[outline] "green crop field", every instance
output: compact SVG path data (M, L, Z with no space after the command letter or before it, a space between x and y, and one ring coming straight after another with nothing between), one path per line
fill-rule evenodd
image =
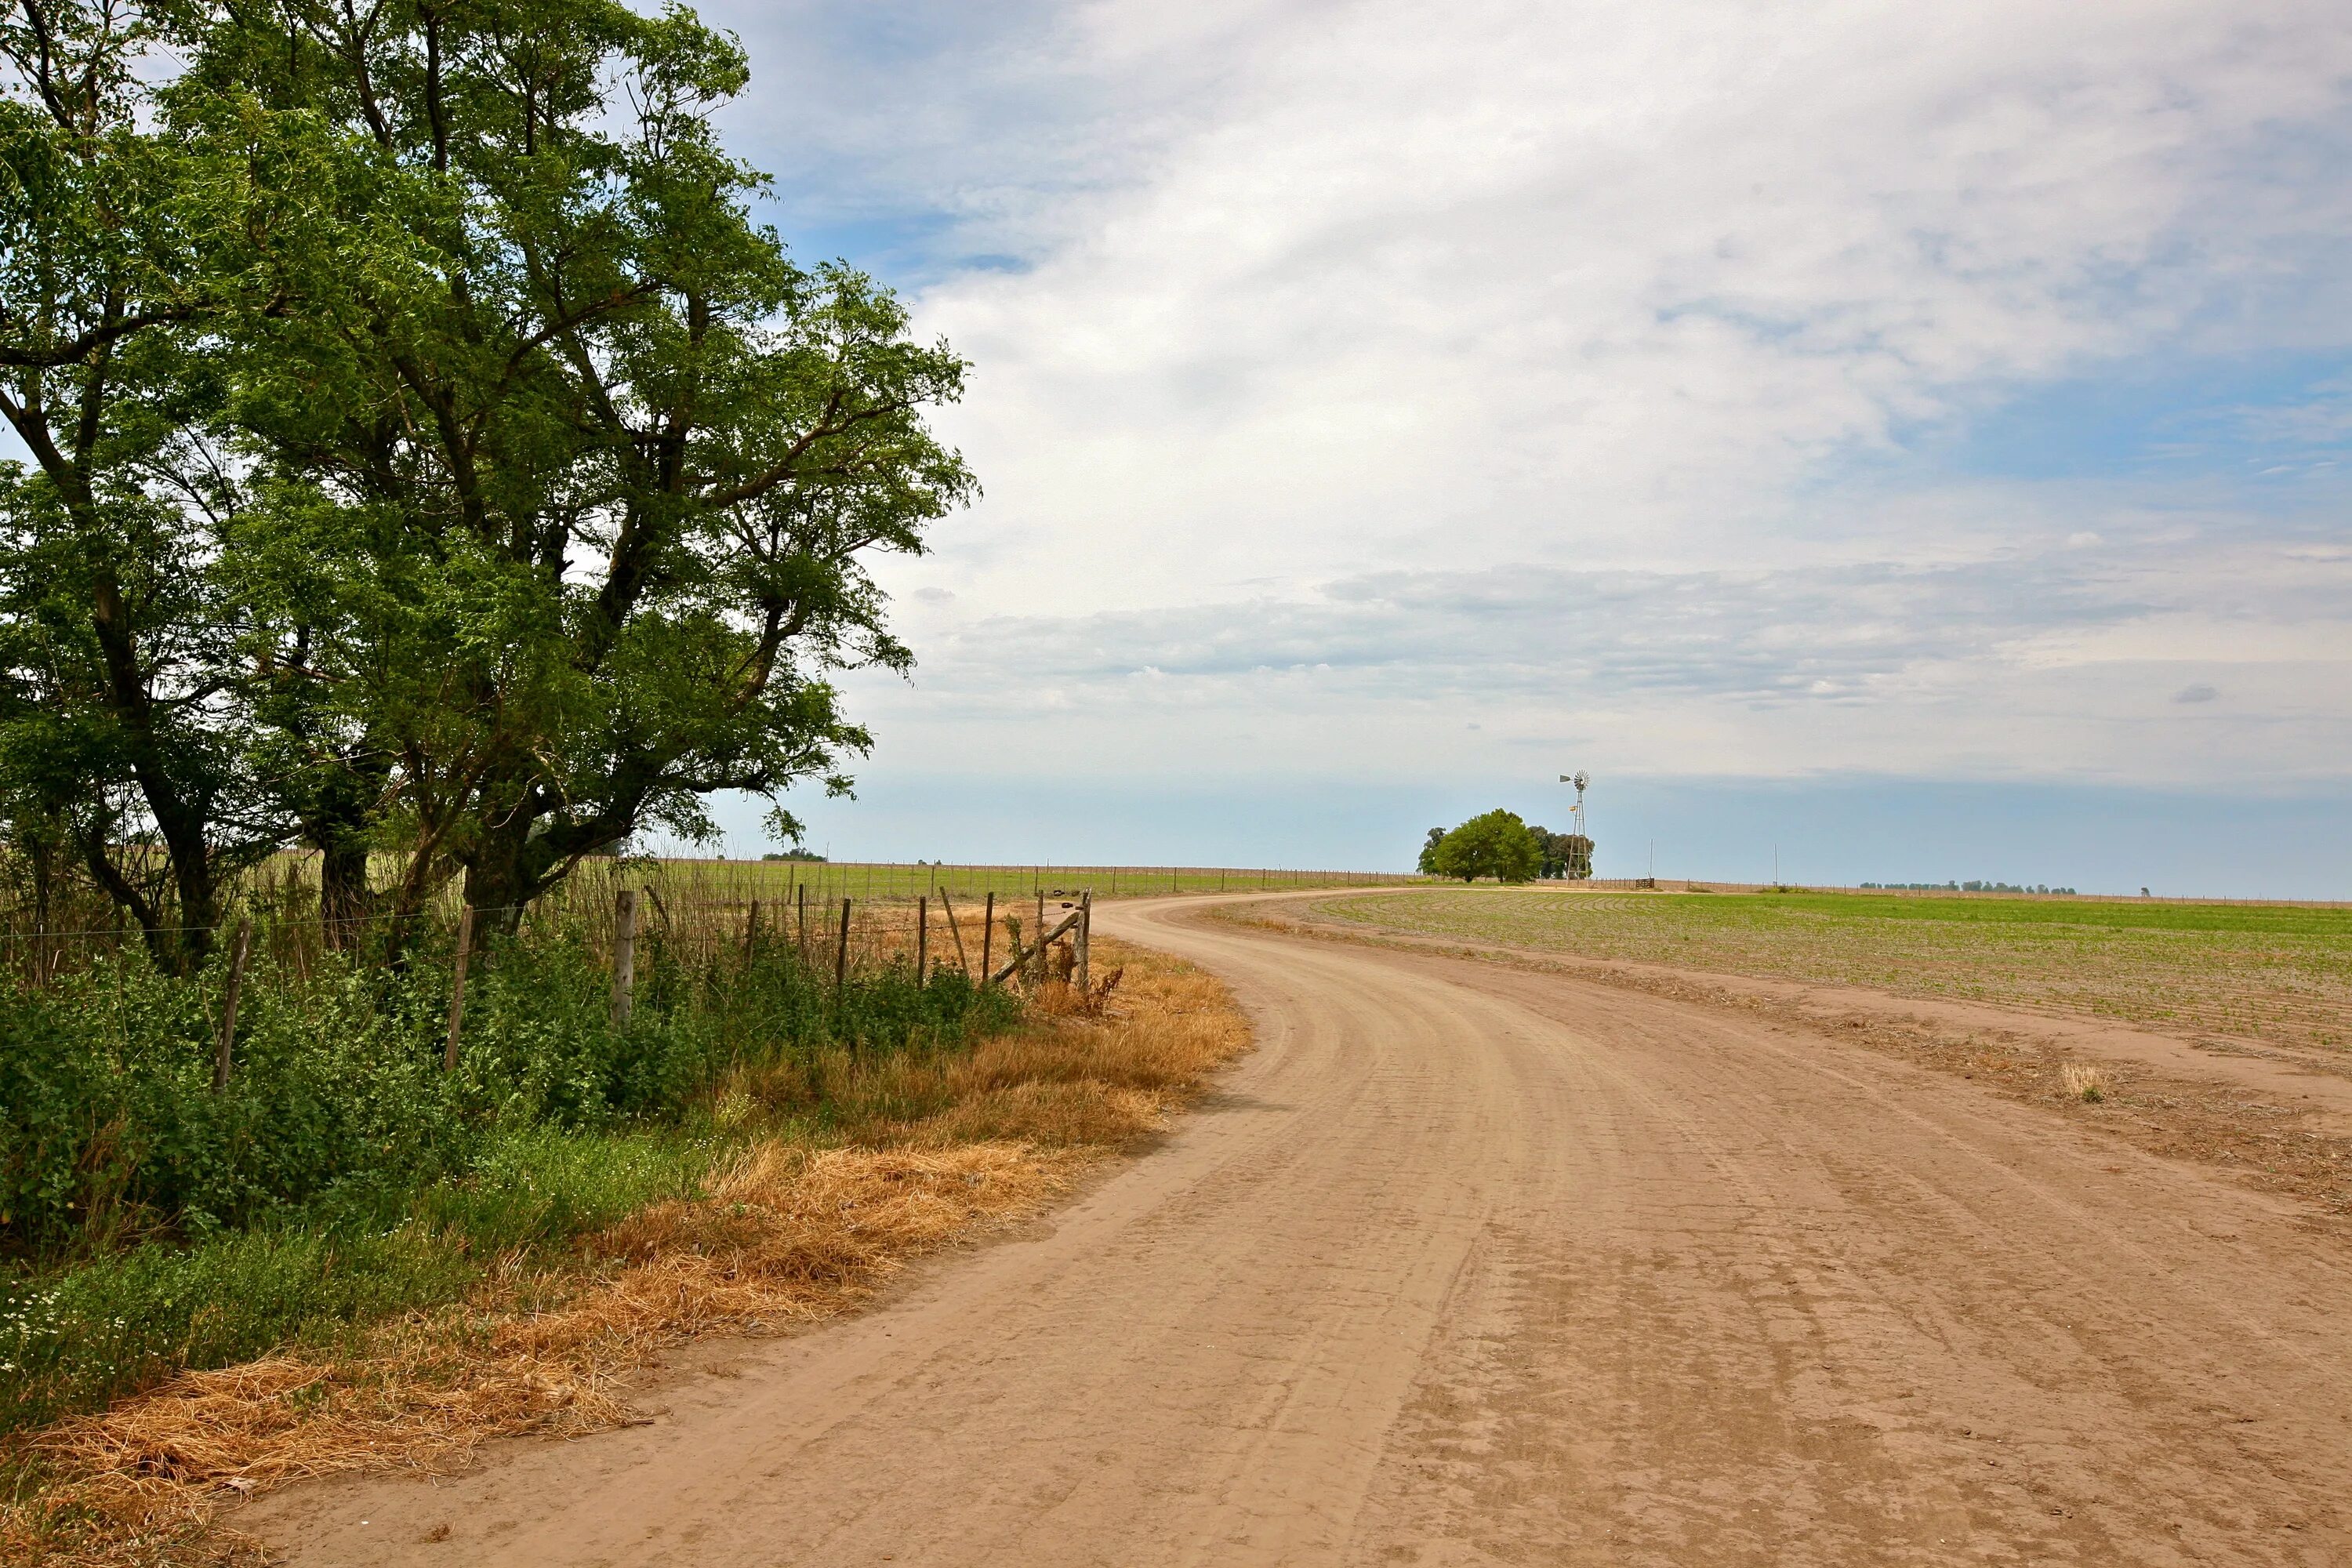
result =
M954 900L977 900L992 891L1001 899L1091 889L1100 899L1194 893L1344 888L1422 882L1423 879L1397 874L1281 868L1150 866L988 865L664 858L646 865L646 879L660 889L677 889L686 900L740 902L750 898L791 899L805 885L810 900L904 900L945 890Z
M2089 1014L2181 1032L2341 1047L2352 1047L2352 909L2316 906L2168 903L2119 900L1818 893L1666 893L1485 888L1330 898L1311 906L1317 917L1482 943L1760 976L1858 984L1903 993Z

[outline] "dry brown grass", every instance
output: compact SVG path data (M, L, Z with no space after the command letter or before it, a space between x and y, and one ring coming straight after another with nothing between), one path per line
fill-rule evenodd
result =
M2096 1103L2105 1099L2112 1087L2108 1073L2097 1065L2069 1061L2062 1064L2059 1070L2061 1085L2066 1097L2090 1103Z
M861 1301L909 1258L1042 1208L1090 1163L1150 1134L1215 1068L1248 1047L1247 1025L1216 980L1172 959L1098 941L1097 952L1126 970L1111 1008L1096 1008L1064 987L1045 987L1028 1025L962 1056L867 1064L835 1057L788 1075L746 1076L723 1102L747 1132L746 1145L698 1198L649 1207L591 1238L553 1271L512 1269L463 1309L380 1326L345 1356L291 1354L184 1376L102 1413L59 1423L20 1442L16 1463L38 1466L43 1483L26 1500L0 1509L0 1561L75 1566L257 1561L251 1543L213 1522L218 1504L298 1479L357 1469L447 1469L493 1436L533 1431L572 1435L633 1420L620 1383L662 1347L704 1333L774 1331L814 1321ZM760 1129L818 1091L845 1113L836 1142L822 1144Z

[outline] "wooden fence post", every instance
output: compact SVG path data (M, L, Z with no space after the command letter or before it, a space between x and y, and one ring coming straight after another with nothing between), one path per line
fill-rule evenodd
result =
M925 983L928 956L928 896L918 896L918 923L916 962L916 978L919 987Z
M216 1093L226 1089L230 1075L232 1049L243 976L249 951L251 926L250 918L241 918L237 926L217 1035L213 1089Z
M971 972L970 962L961 934L960 924L953 910L949 893L943 889L940 895L944 918L950 928L956 950L960 967L969 979Z
M797 906L796 947L802 961L805 963L807 955L807 914L808 894L807 885L803 883L797 886Z
M615 892L615 930L612 1004L612 1019L614 1028L624 1027L629 1023L633 1009L635 943L636 922L636 901L635 890L625 888Z
M745 961L747 964L752 960L756 945L761 905L759 898L751 899L745 940Z
M461 1022L475 918L475 909L468 903L461 907L457 927L451 993L447 1009L443 1070L453 1073L457 1066L461 1032Z
M1045 935L1046 925L1045 892L1041 883L1037 891L1036 905L1037 922L1032 936L1034 978L1031 984L1042 985L1047 977Z
M1089 889L1081 892L1079 910L1080 917L1075 938L1075 979L1077 991L1082 998L1088 994L1090 969L1090 931L1091 892Z
M992 889L985 894L985 909L982 930L980 979L982 985L987 984L990 972L990 958L992 942L993 917L995 892Z
M845 985L845 979L852 911L852 900L845 896L842 905L836 955L835 976L837 992Z

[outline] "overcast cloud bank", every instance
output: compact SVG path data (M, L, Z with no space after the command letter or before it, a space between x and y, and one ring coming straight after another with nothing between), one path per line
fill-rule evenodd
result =
M892 767L916 756L985 779L1048 752L1108 777L1183 771L1425 781L1434 754L1461 772L1784 777L1832 771L2067 784L2222 774L2252 792L2324 788L2352 773L2352 585L2343 454L2351 438L2352 20L2334 4L1979 5L1421 5L1288 4L713 8L747 36L761 85L733 131L778 177L778 219L805 251L840 250L893 278L977 365L970 401L947 420L990 492L929 558L888 570L922 666L912 687L859 685Z

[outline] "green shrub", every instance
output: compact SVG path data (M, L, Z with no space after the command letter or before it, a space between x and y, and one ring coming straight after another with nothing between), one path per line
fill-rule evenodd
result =
M224 1364L282 1343L463 1295L492 1258L592 1230L655 1198L690 1191L713 1157L707 1103L727 1073L842 1047L861 1055L953 1049L1014 1019L1017 1004L950 973L920 985L905 967L856 977L840 992L782 947L689 965L648 941L631 1022L612 1025L609 977L577 934L548 932L486 946L470 970L458 1071L441 1070L450 971L429 953L399 971L334 961L299 979L257 959L245 984L228 1085L212 1089L218 974L181 981L127 955L38 990L0 989L0 1429L94 1405L182 1367Z
M186 1246L143 1245L42 1275L0 1278L0 1431L96 1405L184 1368L229 1364L293 1342L320 1342L356 1324L460 1298L499 1257L592 1231L653 1200L686 1194L708 1168L712 1145L675 1132L571 1136L540 1129L488 1144L471 1170L414 1193L356 1194L247 1231L221 1233Z

